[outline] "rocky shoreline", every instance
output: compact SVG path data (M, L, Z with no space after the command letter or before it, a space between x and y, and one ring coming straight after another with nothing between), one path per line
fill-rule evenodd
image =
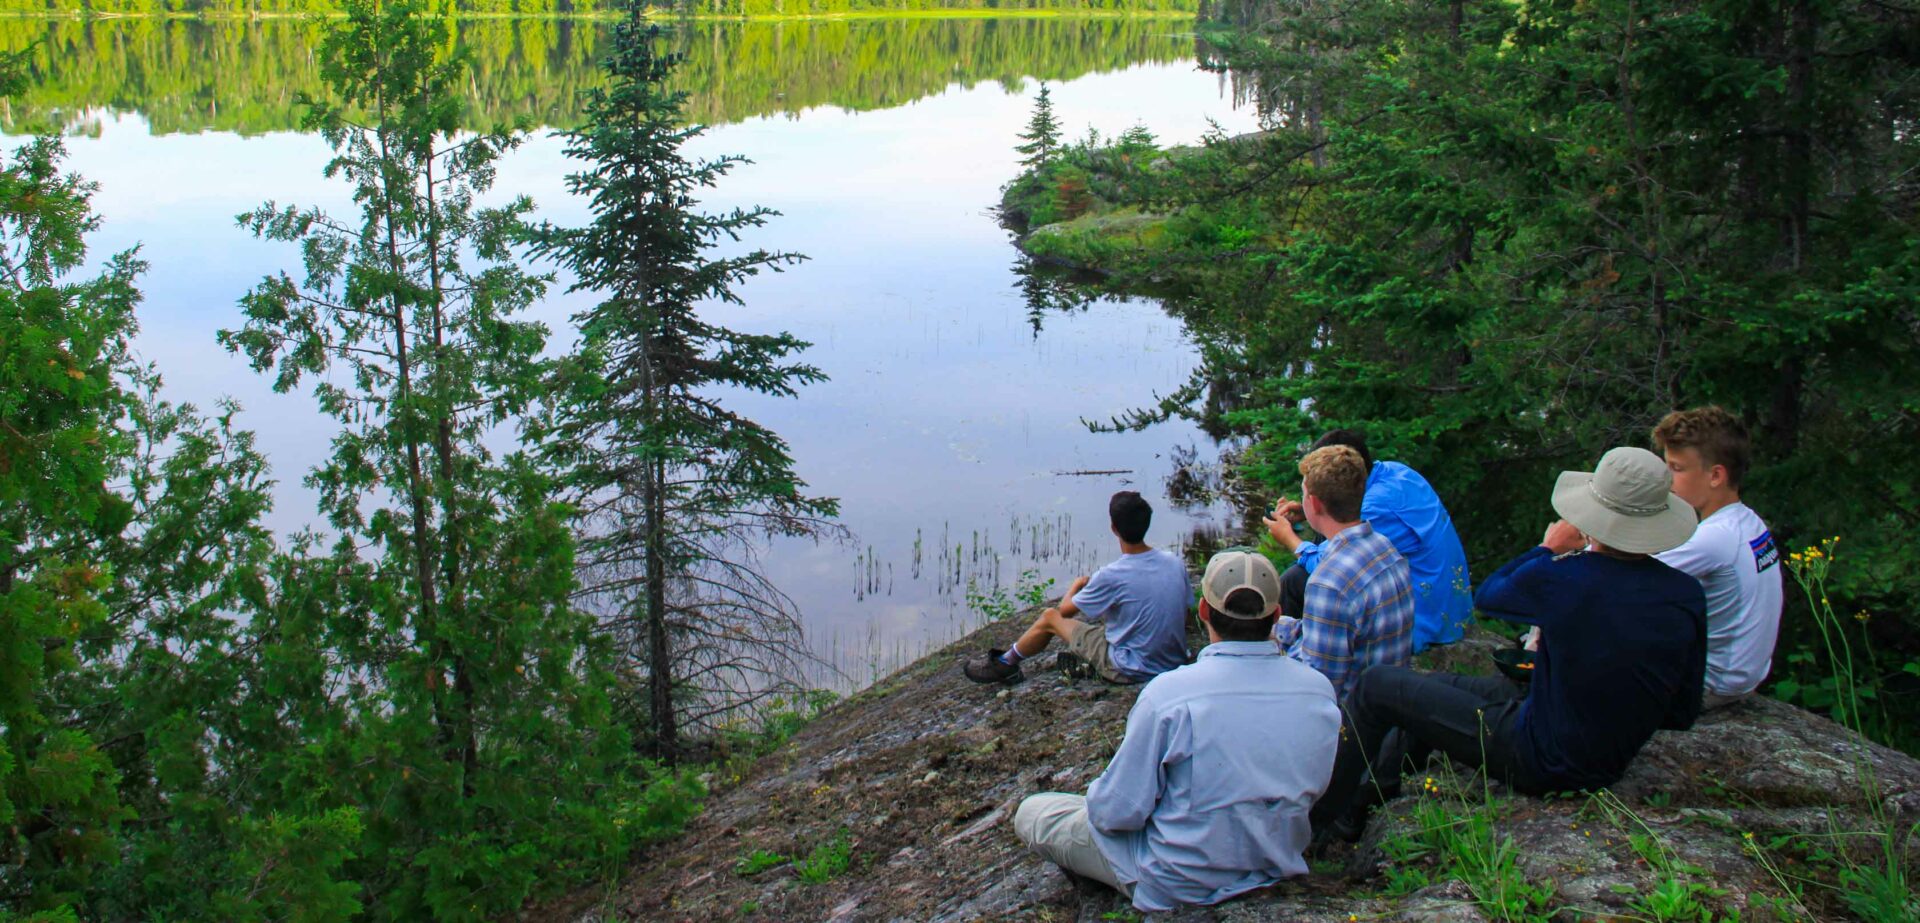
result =
M957 921L983 920L1082 921L1135 918L1123 898L1104 889L1078 893L1061 873L1020 848L1007 821L1021 797L1043 790L1081 791L1105 766L1121 736L1136 690L1062 678L1046 654L1029 663L1028 680L1010 688L981 688L962 678L956 664L969 651L1009 638L1030 615L1024 613L978 631L829 710L713 802L680 839L639 858L620 887L576 920ZM1522 879L1545 895L1532 919L1647 918L1637 905L1678 875L1698 906L1718 919L1853 919L1822 885L1808 883L1797 900L1780 883L1821 877L1813 856L1779 843L1865 829L1874 813L1858 770L1871 765L1880 809L1910 831L1920 814L1920 761L1858 739L1827 719L1776 701L1761 700L1709 714L1690 732L1662 732L1642 753L1611 799L1513 797L1436 757L1433 788L1392 801L1376 814L1361 842L1315 862L1313 875L1223 905L1152 917L1196 921L1484 920L1501 918L1475 889L1428 856L1408 855L1425 811L1485 812L1498 838L1510 842ZM1497 638L1481 634L1422 659L1426 667L1484 671ZM1909 870L1920 866L1920 850L1910 834L1905 846Z

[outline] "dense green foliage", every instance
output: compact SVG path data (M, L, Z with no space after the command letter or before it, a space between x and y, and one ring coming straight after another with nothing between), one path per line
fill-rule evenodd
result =
M744 542L761 535L812 535L837 511L833 501L804 497L785 443L776 434L725 407L714 392L737 389L787 397L824 375L790 358L808 345L789 335L745 335L702 318L702 305L740 303L732 287L763 270L777 271L803 257L760 250L714 257L709 250L763 224L774 213L764 207L709 215L691 206L700 189L716 185L742 158L690 161L680 148L705 130L684 122L685 94L666 85L680 58L659 51L659 30L636 15L617 26L606 67L610 85L588 93L586 128L566 134L566 153L585 167L568 177L569 191L590 201L594 220L582 228L541 227L532 234L533 250L571 271L574 291L593 291L604 300L574 317L582 342L559 368L553 420L537 434L579 498L586 597L621 646L624 667L646 681L646 702L633 708L655 754L672 761L679 752L683 724L711 729L730 713L765 697L794 693L795 659L804 651L790 603L747 564Z
M1884 695L1913 691L1920 567L1908 535L1920 519L1920 387L1911 374L1920 341L1920 243L1916 199L1916 12L1875 3L1598 0L1541 3L1347 1L1240 9L1248 28L1216 33L1221 55L1264 110L1271 130L1169 158L1174 170L1139 170L1139 158L1091 165L1092 213L1043 237L1056 255L1115 268L1121 280L1178 283L1177 306L1203 336L1207 363L1183 394L1125 424L1190 412L1256 437L1246 468L1278 493L1294 489L1297 446L1327 426L1355 426L1371 433L1380 454L1421 468L1449 501L1478 574L1538 539L1555 471L1590 464L1610 445L1648 445L1651 425L1667 410L1715 401L1752 426L1759 455L1746 497L1789 544L1844 534L1852 562L1828 588L1844 611L1865 611L1884 657L1874 684ZM1805 613L1789 610L1775 674L1805 689L1830 671L1813 656ZM1062 202L1081 178L1057 172L1021 180ZM1115 223L1129 209L1153 214L1151 228Z
M902 105L952 86L991 80L1016 86L1026 74L1057 81L1146 61L1169 61L1192 55L1192 41L1151 20L1117 18L1102 20L1002 19L831 21L786 24L705 22L664 28L667 43L685 56L674 85L688 91L687 117L715 125L825 105L864 111ZM22 121L84 128L83 118L94 109L139 112L159 134L217 129L250 134L297 129L304 109L298 99L325 91L311 48L321 40L325 26L296 20L226 21L135 19L85 21L0 18L0 49L26 52L32 82L12 99L6 113L15 132ZM604 81L597 64L606 47L606 24L547 19L465 21L458 25L459 43L471 53L469 79L461 88L470 127L501 126L521 117L562 128L578 125L584 92Z
M1107 143L1091 128L1085 138L1069 143L1061 140L1056 119L1044 88L1036 100L1028 131L1019 136L1024 143L1014 147L1029 168L1002 189L1001 217L1018 226L1036 228L1055 226L1051 233L1059 233L1062 223L1086 217L1117 219L1129 229L1160 223L1158 219L1142 214L1138 206L1143 178L1149 165L1163 156L1150 132L1138 124ZM1028 240L1028 252L1045 257L1054 255L1038 240ZM1098 222L1105 232L1113 229L1114 220ZM1083 253L1061 262L1080 263ZM1158 245L1157 233L1149 243Z
M310 646L330 655L327 672L352 679L332 703L350 710L351 737L322 743L318 769L332 764L337 790L357 787L351 767L366 762L398 766L401 779L365 773L363 858L353 867L383 917L483 915L516 906L540 883L539 867L600 869L621 856L620 799L627 793L630 746L608 703L611 674L589 618L572 606L573 560L566 511L552 502L552 476L519 452L496 459L484 439L495 428L517 425L540 394L545 328L513 317L544 293L545 281L516 267L506 246L532 204L522 199L495 210L473 207L492 180L495 160L522 140L513 130L464 135L456 93L466 62L447 53L452 26L405 3L352 5L347 26L330 34L320 49L324 77L345 106L314 105L306 120L336 151L327 172L351 185L360 214L349 219L269 203L240 219L255 235L298 243L305 263L300 281L285 273L267 278L241 301L246 326L220 336L286 391L311 378L320 408L339 420L333 455L310 475L335 536L332 553L308 570L322 582L307 589L324 618Z
M60 692L86 668L79 649L109 637L111 576L93 549L126 528L134 510L105 485L136 446L116 425L133 412L132 402L114 380L129 365L126 335L138 297L131 282L141 268L131 254L117 255L97 279L69 280L84 257L83 234L94 226L86 205L92 188L57 171L61 145L48 138L26 145L0 173L0 216L7 246L0 253L0 355L7 357L0 367L0 678L0 820L9 830L0 851L0 905L35 910L62 906L87 887L92 877L115 859L115 836L127 813L117 790L118 775L91 732L72 725ZM6 80L17 80L9 59Z
M221 335L285 390L306 386L337 424L331 457L309 474L328 524L279 547L261 523L272 491L269 469L229 404L212 416L158 400L159 375L131 359L141 262L130 251L86 267L92 186L61 171L58 139L28 141L0 171L0 802L0 920L169 919L213 920L484 919L513 911L534 898L614 873L637 846L679 831L706 793L696 769L664 770L638 757L610 632L581 604L574 510L557 499L577 477L542 456L497 446L554 397L544 329L514 316L545 290L546 279L520 270L507 246L524 238L526 201L480 209L497 159L525 130L465 133L460 94L466 62L447 21L395 3L358 5L317 51L334 103L311 104L306 122L335 148L328 174L351 186L355 215L267 205L239 219L258 235L299 244L300 271L271 275L241 301L244 326ZM789 732L803 713L766 700L768 738L736 719L712 740L720 753L749 753ZM18 91L19 56L0 60L7 91Z
M154 399L158 376L130 359L140 262L129 252L113 256L97 278L70 278L84 258L92 186L59 172L60 143L46 138L24 145L0 178L6 284L1 287L0 509L0 636L7 684L0 702L0 782L7 825L0 913L43 913L56 920L80 907L90 916L258 919L291 901L325 920L354 912L357 888L335 880L360 834L360 815L293 770L313 756L287 744L300 722L331 710L291 695L309 677L314 657L283 657L295 624L264 583L278 566L258 520L268 501L265 464L226 412L214 419Z
M1047 11L1063 13L1193 13L1198 7L1198 0L698 0L687 6L662 1L646 5L654 13L662 16L689 13L698 16L733 17L789 17L918 12L988 12ZM335 14L349 10L352 0L0 0L0 14L190 15L229 16ZM618 11L622 4L602 0L456 0L444 6L461 14L480 16L587 16Z

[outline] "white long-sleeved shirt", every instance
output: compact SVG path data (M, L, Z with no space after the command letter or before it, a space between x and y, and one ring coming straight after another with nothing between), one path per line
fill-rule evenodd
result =
M1143 688L1129 716L1124 741L1105 771L1091 784L1086 801L1095 842L1121 882L1131 886L1135 908L1165 911L1177 906L1212 904L1308 871L1302 853L1310 839L1309 810L1330 779L1341 722L1331 683L1315 670L1281 655L1272 642L1217 642L1204 649L1196 663L1159 675Z

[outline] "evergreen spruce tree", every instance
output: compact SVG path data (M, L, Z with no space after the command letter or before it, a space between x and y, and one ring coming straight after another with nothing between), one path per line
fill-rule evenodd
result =
M1023 156L1021 163L1023 167L1031 169L1050 162L1059 148L1061 126L1054 115L1048 87L1042 82L1026 132L1018 136L1024 143L1014 149Z
M339 101L315 106L308 120L337 151L327 171L350 182L360 213L354 220L269 203L240 220L258 235L301 245L305 279L271 275L242 300L247 326L220 336L286 391L313 375L319 405L341 423L332 456L309 476L338 539L329 559L290 565L274 616L310 626L308 605L323 615L312 643L327 651L326 686L349 699L344 727L324 731L324 760L301 771L327 774L323 788L366 806L367 850L358 869L376 906L397 918L497 915L563 878L546 874L552 867L591 870L619 856L613 802L629 789L628 743L610 718L601 650L587 617L572 605L573 543L544 471L521 453L495 457L487 434L515 426L539 395L545 328L515 316L544 292L545 280L520 270L509 249L531 204L522 198L494 210L474 206L492 182L497 157L521 143L523 129L463 132L464 62L446 17L426 15L416 0L382 3L351 2L348 20L322 45L323 72Z
M566 470L581 513L583 591L622 650L645 704L637 707L653 752L671 760L680 749L683 727L708 725L771 695L794 690L801 638L791 602L752 568L752 543L770 535L817 535L837 509L833 501L805 496L783 439L724 406L716 395L730 387L783 396L824 377L818 369L789 359L808 344L788 335L749 335L706 321L701 306L740 302L733 287L750 276L797 262L798 255L757 250L730 257L709 256L711 245L762 224L775 213L762 207L708 215L695 209L695 193L717 184L743 157L689 160L681 147L705 130L682 121L686 94L665 88L679 58L657 51L658 30L643 22L637 4L614 32L606 88L590 93L585 127L567 134L567 154L586 166L568 178L570 190L589 199L594 218L585 228L542 227L534 236L534 250L573 273L573 290L598 293L601 303L575 316L582 340L561 370L553 420L545 436L552 459Z

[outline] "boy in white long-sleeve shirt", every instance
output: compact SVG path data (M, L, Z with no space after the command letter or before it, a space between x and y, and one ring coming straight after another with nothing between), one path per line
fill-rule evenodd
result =
M1708 644L1705 708L1715 708L1736 702L1753 693L1769 673L1784 601L1779 551L1766 523L1741 501L1740 490L1750 464L1751 453L1747 430L1740 420L1718 406L1710 406L1669 413L1654 428L1651 436L1673 474L1672 491L1695 508L1701 520L1691 540L1655 557L1701 581L1707 600Z

